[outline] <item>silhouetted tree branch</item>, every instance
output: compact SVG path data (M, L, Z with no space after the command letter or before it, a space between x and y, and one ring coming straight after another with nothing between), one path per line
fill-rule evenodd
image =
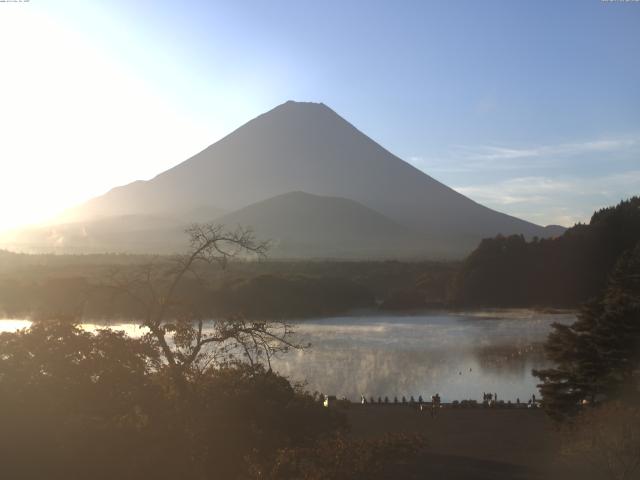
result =
M207 224L196 224L187 229L190 247L187 254L173 258L169 264L155 261L134 270L116 272L111 278L110 285L115 295L125 295L141 307L141 326L148 329L150 339L157 344L178 390L185 390L189 376L201 373L213 364L237 359L239 353L251 364L264 363L271 369L271 360L275 354L294 348L305 348L292 340L292 326L286 322L266 321L253 321L240 316L223 319L212 319L205 302L195 301L193 295L207 295L206 276L200 267L215 264L226 268L230 259L249 256L259 259L266 257L269 243L256 241L252 231L243 227L230 232L221 225ZM211 325L205 325L210 319Z

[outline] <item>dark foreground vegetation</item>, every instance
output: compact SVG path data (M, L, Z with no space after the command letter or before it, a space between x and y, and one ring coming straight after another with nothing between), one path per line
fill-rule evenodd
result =
M595 266L590 272L601 270L616 255L617 259L600 281L605 286L592 298L583 304L574 323L570 325L554 324L545 346L546 355L554 363L553 367L532 372L542 381L539 387L546 411L566 433L563 449L568 455L581 456L602 478L625 479L640 477L640 243L637 239L640 214L640 199L635 198L614 208L594 214L596 233L592 233L599 241L608 240L601 248L609 247L601 256L594 259Z
M216 321L213 331L203 331L203 321L212 314L191 297L191 287L205 284L201 269L216 263L224 263L240 250L261 256L265 248L246 231L226 232L219 227L205 226L191 229L191 252L174 259L173 264L141 265L112 277L110 286L113 300L125 298L136 307L138 323L148 332L137 340L107 329L92 333L82 330L73 320L35 322L29 329L0 335L0 466L3 478L22 479L318 479L376 478L401 459L409 458L423 447L420 438L403 437L362 440L347 439L345 417L275 373L269 368L271 356L300 346L292 343L290 326L282 322L248 320L240 316Z
M216 479L415 479L430 478L467 479L635 479L640 441L640 408L630 403L609 402L595 409L585 408L570 428L557 429L538 409L453 408L440 411L435 418L410 406L351 406L345 409L323 408L318 399L259 364L222 362L185 370L186 388L178 388L152 337L139 340L108 330L90 334L67 322L36 322L28 331L0 334L0 461L3 479L166 479L173 478Z
M46 322L34 324L28 331L0 335L0 462L3 479L152 479L179 478L212 479L257 478L310 479L374 478L386 461L393 462L418 450L421 444L412 437L398 437L367 441L347 440L345 418L335 410L323 408L317 398L302 392L283 378L261 366L236 363L185 372L185 388L178 388L167 367L162 365L162 355L150 340L135 340L108 330L90 334L69 323Z
M635 248L624 253L619 259L609 277L606 287L600 295L583 306L576 321L570 325L555 324L545 346L548 357L554 362L555 367L534 372L542 381L540 388L547 410L555 419L562 420L575 416L581 409L581 405L595 405L615 399L628 399L633 402L640 402L640 241Z

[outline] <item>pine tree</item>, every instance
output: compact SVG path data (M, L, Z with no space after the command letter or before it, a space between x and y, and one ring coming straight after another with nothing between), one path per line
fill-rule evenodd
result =
M553 368L533 372L542 382L539 386L548 413L560 421L577 413L583 400L591 404L629 392L637 393L640 362L640 242L634 249L621 255L609 278L606 288L601 297L584 305L578 315L578 319L571 325L555 324L545 346L547 356L557 365Z

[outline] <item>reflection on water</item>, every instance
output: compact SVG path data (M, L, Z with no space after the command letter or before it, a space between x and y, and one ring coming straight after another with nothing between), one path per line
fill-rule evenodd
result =
M438 391L444 401L467 399L481 400L483 392L497 393L500 399L515 401L517 397L524 401L537 393L536 382L530 371L547 365L541 346L549 331L551 322L570 323L575 319L574 313L553 314L516 310L496 312L437 313L411 316L377 316L343 317L309 320L299 323L296 329L300 341L313 344L308 350L291 352L273 361L274 368L294 381L305 381L309 390L357 399L363 394L369 397L429 397ZM23 320L2 320L0 324L0 332L28 327L30 322ZM133 323L118 323L108 325L134 336L142 335L142 330ZM83 325L88 330L104 328L103 324L88 323Z
M83 329L92 332L94 332L100 329L108 328L125 332L128 336L136 338L140 337L148 332L148 328L139 326L138 324L132 323L119 322L113 323L83 323L82 325Z
M94 332L100 329L109 328L116 330L124 331L128 335L134 337L138 337L145 333L146 329L142 328L137 324L126 322L109 322L107 323L82 323L82 328L87 331ZM30 327L33 321L20 319L0 319L0 333L5 332L11 332Z
M0 333L7 332L11 332L26 328L30 326L32 322L28 320L14 319L0 319Z
M443 313L406 317L399 316L349 317L315 320L299 325L297 330L302 340L312 342L312 348L307 351L293 353L277 360L274 364L277 370L295 380L306 380L308 389L358 400L361 394L368 397L421 396L428 398L438 391L444 400L481 399L483 392L496 392L500 399L515 401L517 397L524 401L537 393L536 380L531 374L531 369L547 366L541 346L549 331L551 322L571 323L576 317L572 314L540 314L528 311L500 312Z

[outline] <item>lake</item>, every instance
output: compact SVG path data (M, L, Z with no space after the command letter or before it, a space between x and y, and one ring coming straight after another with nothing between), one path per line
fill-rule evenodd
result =
M370 315L335 317L307 320L297 323L296 332L299 342L311 342L312 346L305 351L293 351L273 361L274 368L294 381L305 381L308 390L359 400L360 396L398 398L422 395L426 399L439 392L444 401L471 399L481 400L483 392L497 393L500 400L525 401L533 394L539 396L531 369L549 366L543 354L542 345L553 322L570 323L575 319L575 313L543 313L527 310L500 310L502 311L441 312L412 315ZM27 320L1 320L0 331L10 331L30 325ZM135 325L124 323L110 325L134 335L141 331ZM96 324L85 324L88 329L96 328Z

